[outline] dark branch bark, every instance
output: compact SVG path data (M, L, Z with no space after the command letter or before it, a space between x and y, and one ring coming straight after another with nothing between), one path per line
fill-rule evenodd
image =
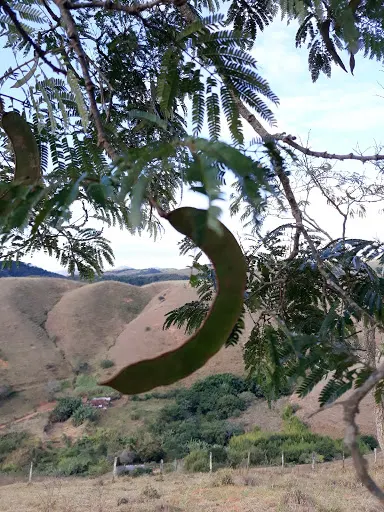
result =
M344 440L346 445L350 448L356 471L361 481L374 496L384 505L384 493L370 476L367 469L367 462L362 455L358 446L358 438L359 430L355 420L359 410L359 405L366 395L373 390L376 385L384 378L384 365L382 365L365 381L363 385L355 390L348 400L342 402L344 410L344 420L346 424L346 431Z
M144 11L152 8L159 5L164 5L173 3L173 0L154 0L141 4L125 5L118 2L108 1L92 0L85 2L78 2L74 3L70 2L66 2L67 9L74 9L97 8L101 8L107 10L111 10L124 12L130 14L138 14Z
M333 154L326 151L322 152L314 151L304 147L293 140L289 137L282 138L282 141L290 146L295 149L306 155L315 157L319 158L339 160L341 161L346 160L356 160L364 163L371 161L380 161L384 160L384 155L380 154L370 155L365 156L357 155L353 153L345 154Z
M24 29L22 25L19 21L15 13L5 0L0 0L0 6L13 22L17 30L23 39L27 42L34 48L35 52L50 68L57 73L66 75L66 71L58 67L49 61L46 56L46 52L34 41Z
M76 24L71 14L67 8L67 0L54 0L60 11L62 20L65 26L68 37L71 45L78 58L79 63L81 68L90 105L90 110L94 121L98 136L98 145L104 148L110 158L114 160L119 156L108 140L104 129L102 119L97 104L94 91L96 90L92 80L88 66L88 61L87 56L83 48L77 31Z

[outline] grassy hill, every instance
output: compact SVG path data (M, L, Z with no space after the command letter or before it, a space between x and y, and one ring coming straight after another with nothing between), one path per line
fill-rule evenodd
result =
M174 327L166 331L162 330L165 314L172 309L196 298L195 290L185 281L171 281L154 283L138 287L114 281L102 281L90 284L63 278L9 278L0 280L0 411L1 421L6 431L26 428L47 441L43 428L47 421L53 399L78 393L86 387L97 390L96 383L98 379L111 375L124 365L164 352L181 344L186 338L184 332ZM135 403L125 398L119 399L100 421L102 427L133 432L147 423L164 403L154 397L147 401ZM189 386L197 380L219 373L244 374L242 347L253 325L251 318L246 317L246 328L239 345L223 349L203 367L174 387ZM248 430L257 424L266 430L279 430L281 405L271 411L265 402L258 400L236 419ZM310 422L314 431L341 438L343 431L341 411L336 407L315 416ZM367 398L363 404L358 419L362 433L373 434L375 430L371 399ZM298 416L304 420L318 407L317 398L321 385L313 393L301 400L294 396L289 400L300 405ZM70 424L56 424L50 435L59 440L63 434L77 437L83 433L83 427L75 428Z
M162 331L165 313L195 297L195 291L186 283L181 281L152 284L138 287L113 281L105 281L88 284L73 280L50 278L14 278L0 279L0 385L14 390L15 394L0 402L1 417L3 424L27 414L50 400L50 388L53 382L67 382L72 385L79 371L86 370L97 378L109 375L122 365L159 353L183 342L186 337L183 332L176 329ZM203 376L224 371L243 372L241 346L224 349L194 376L185 381L190 382ZM101 368L101 360L114 360L115 368Z

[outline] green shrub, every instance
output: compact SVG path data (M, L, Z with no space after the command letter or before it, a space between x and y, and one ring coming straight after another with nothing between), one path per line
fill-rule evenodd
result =
M152 474L152 469L150 468L145 468L137 467L139 468L135 468L130 474L132 477L136 477L141 476L147 474Z
M229 443L228 454L229 463L233 466L238 465L247 458L248 452L250 452L250 460L252 465L273 464L281 464L281 453L283 452L286 463L306 463L312 461L312 453L315 453L318 461L330 461L341 457L344 450L342 440L335 440L328 437L315 434L311 432L301 424L297 432L293 429L287 432L277 433L267 433L257 430L238 436L233 436Z
M104 369L110 368L114 366L115 365L114 361L113 361L109 359L105 359L100 361L100 367Z
M234 411L241 411L245 410L247 406L245 401L239 397L231 394L229 394L220 397L217 401L216 407L218 410L218 415L220 419L225 419L229 417L234 416Z
M78 426L84 423L85 421L94 422L98 419L98 411L94 408L88 405L82 405L76 409L72 416L72 422L74 426Z
M187 455L184 460L184 467L186 471L193 472L209 472L209 455L207 451L203 450L194 450Z
M215 463L225 463L227 460L227 451L224 446L217 445L215 445L211 447L209 451L212 453L212 458Z
M144 463L145 462L160 462L160 460L165 458L165 453L162 445L159 439L155 436L148 432L143 430L139 430L137 434L130 439L128 444L130 449L136 454L136 461Z
M4 461L7 456L21 446L24 441L28 438L28 432L10 432L0 436L0 465Z
M86 456L80 456L65 458L59 461L58 466L58 470L59 474L63 476L80 475L86 475L89 469L92 464L92 457Z
M112 388L105 386L100 386L97 384L97 380L95 376L91 375L86 375L82 374L77 376L75 386L75 391L76 396L81 397L86 397L89 399L94 398L100 396L104 396L109 397L112 399L117 399L121 397L121 394Z
M379 444L377 440L374 436L370 435L361 435L360 437L360 441L366 445L366 446L372 450L375 448L376 448L380 445Z
M285 419L289 419L294 415L295 411L293 406L291 405L293 404L287 404L284 408L282 414L282 419L287 420Z
M56 406L50 414L50 422L63 422L70 418L74 413L82 404L81 399L76 397L67 397L63 398L59 398Z

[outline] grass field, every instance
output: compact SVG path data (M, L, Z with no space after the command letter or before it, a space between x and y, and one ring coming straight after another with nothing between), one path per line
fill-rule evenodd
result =
M122 477L113 482L110 475L96 479L42 479L29 485L25 482L4 483L0 487L0 512L10 512L16 510L32 512L108 512L116 510L120 512L213 512L217 511L234 512L262 512L266 511L289 512L378 512L382 509L364 487L357 480L350 461L347 461L344 471L340 462L318 465L314 471L308 466L299 466L295 468L277 469L223 470L213 474L195 474L175 473L165 474L163 478L159 476L148 476L136 478ZM372 471L380 486L384 484L384 466L379 463Z

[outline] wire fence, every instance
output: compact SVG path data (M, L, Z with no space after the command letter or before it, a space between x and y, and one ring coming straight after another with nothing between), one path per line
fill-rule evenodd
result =
M187 473L183 459L176 459L169 461L152 462L140 464L118 464L119 460L116 456L112 463L110 474L113 482L122 475L129 476L137 476L144 474L163 475L173 473ZM281 454L281 465L271 464L255 465L251 464L251 452L249 451L246 458L235 468L248 471L251 469L273 469L288 470L294 468L300 468L305 471L315 471L319 468L337 464L343 471L347 466L351 466L353 462L350 457L346 457L343 453L341 458L325 462L321 462L316 452L312 452L311 462L306 464L287 462L283 451ZM27 468L27 466L21 471L13 474L5 473L0 473L0 485L9 484L22 481L31 484L35 481L40 481L53 476L66 477L62 475L46 474L41 473L35 469L34 463L32 460ZM381 468L384 464L384 453L375 448L371 453L364 456L372 468ZM213 453L209 452L206 467L202 471L212 473L220 469L236 469L232 466L221 462L215 462ZM78 475L71 475L72 478ZM109 475L106 472L104 476Z

